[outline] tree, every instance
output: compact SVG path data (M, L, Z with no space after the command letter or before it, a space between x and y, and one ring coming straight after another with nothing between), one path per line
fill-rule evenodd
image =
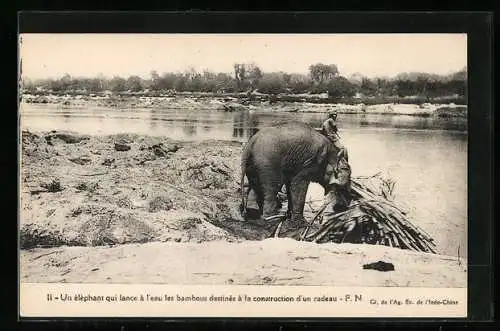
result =
M366 78L360 73L356 72L356 73L351 74L349 78L348 78L350 82L356 85L361 85L363 78Z
M363 79L367 78L360 73L353 73L348 79L355 89L356 92L363 92L362 89Z
M72 86L73 81L71 77L68 73L65 73L60 79L52 80L53 79L48 80L48 88L54 91L65 91L69 90Z
M309 70L311 77L316 84L323 84L337 76L338 76L339 73L338 68L335 64L326 65L321 63L317 63L309 66Z
M245 75L245 68L244 64L235 63L233 66L234 70L236 85L237 89L240 89L243 81L244 83Z
M361 86L361 90L366 94L372 96L376 94L377 90L377 84L372 80L366 77L365 77L363 78L362 79Z
M186 90L188 87L188 79L185 75L181 74L176 75L171 76L169 77L174 79L172 81L173 85L173 89L177 91L186 91Z
M450 80L463 81L467 81L467 69L465 66L463 69L457 72L450 75Z
M21 86L21 90L20 91L24 93L24 92L29 93L34 93L36 90L36 82L33 82L30 78L26 77L26 78L23 77L20 81Z
M259 81L262 77L262 72L260 68L254 63L247 64L241 63L235 63L233 66L235 75L236 85L238 90L243 90L249 88L254 89L258 85Z
M336 65L327 65L320 63L310 65L308 74L302 74L279 72L264 73L255 63L235 63L233 67L234 73L218 73L205 70L199 73L192 67L183 72L158 74L154 69L150 73L150 78L142 79L137 76L131 76L126 79L116 76L109 79L100 74L95 77L72 77L67 73L57 79L48 78L31 81L26 77L20 76L21 91L25 92L40 93L44 90L50 90L56 92L74 92L79 91L96 92L104 90L111 90L116 92L130 90L135 92L148 88L155 90L200 91L211 92L234 92L257 88L260 92L273 94L286 92L295 93L321 93L328 92L331 98L339 98L351 96L355 92L360 92L369 96L392 96L396 95L400 97L419 96L419 101L426 98L447 97L456 97L459 102L467 98L467 68L445 75L432 74L423 72L403 72L391 78L387 77L378 77L370 79L358 73L352 75L347 79L339 75Z
M247 77L244 77L247 79L251 89L254 90L259 83L259 82L263 75L261 70L256 64L252 63L251 64L247 64L245 72L247 73Z
M283 78L285 85L286 88L289 88L290 87L291 79L292 78L291 74L285 73L283 73Z
M200 91L202 87L202 76L196 71L194 67L189 67L184 73L185 89L192 92L196 91Z
M385 77L378 77L377 79L376 77L377 93L379 95L388 95L392 94L392 87L389 81L390 80Z
M345 97L350 97L354 96L356 91L354 84L344 77L340 76L332 80L327 84L327 88L328 96L333 99L337 100L341 99Z
M210 71L206 70L204 70L202 75L201 78L201 91L206 92L214 92L218 89L217 88L216 74Z
M170 73L164 73L158 80L156 88L159 90L171 90L175 88L177 80L178 80L181 75L180 74Z
M156 70L152 70L150 73L151 77L151 89L156 91L161 89L160 86L160 82L161 78L159 74L158 74Z
M312 84L312 82L311 78L306 75L302 74L290 74L290 88L292 93L304 93L308 91Z
M99 82L99 87L100 91L107 90L109 89L109 81L104 74L100 73L99 73L97 78Z
M144 86L142 80L139 76L130 76L126 81L125 86L125 90L128 90L133 92L137 92L143 90Z
M187 70L184 71L184 74L187 80L193 80L199 77L200 75L196 70L195 68L190 66Z
M263 93L270 94L277 94L286 92L286 86L284 74L281 72L276 72L272 73L265 73L260 80L257 86L258 90Z
M217 91L219 91L234 92L237 88L235 79L232 78L230 74L222 73L218 73L215 78L216 82L216 87Z
M81 85L83 85L86 90L92 92L98 92L103 90L103 85L101 79L97 78L83 79Z
M111 91L118 92L125 91L126 87L126 83L127 81L123 78L118 76L114 76L111 80L109 86L110 84L110 87Z

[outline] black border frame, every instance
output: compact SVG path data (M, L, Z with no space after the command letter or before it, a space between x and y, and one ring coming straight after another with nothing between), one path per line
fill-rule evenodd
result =
M250 319L231 318L223 319L189 318L168 319L172 326L187 321L195 325L201 322L212 321L222 326L235 323L240 326L241 322L258 327L265 322L305 325L338 322L372 323L381 321L399 324L403 322L441 322L490 321L493 317L493 168L493 97L492 60L493 14L488 12L298 12L36 12L18 12L18 33L240 33L468 33L468 79L469 119L468 130L469 139L468 158L468 295L468 319L460 319L347 319L262 318ZM110 322L139 324L149 321L151 326L166 319L118 318L109 319L101 318L78 319L50 318L62 327L67 321L98 322L110 326ZM17 319L23 322L47 320L20 317L18 304Z

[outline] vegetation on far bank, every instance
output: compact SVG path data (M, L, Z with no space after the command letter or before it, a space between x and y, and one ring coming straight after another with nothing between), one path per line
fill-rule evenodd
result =
M360 74L355 74L348 77L341 76L335 64L326 65L321 63L310 65L308 74L302 74L279 72L263 72L257 65L253 64L234 64L234 73L217 73L209 71L198 72L192 68L183 72L158 74L154 69L147 79L134 75L125 78L117 76L111 78L100 75L96 77L71 77L68 73L57 79L52 78L33 80L24 77L21 83L22 94L48 95L46 94L63 95L125 95L157 96L186 94L195 94L200 97L218 95L237 97L245 96L267 101L305 101L315 103L374 104L395 103L418 104L426 103L445 104L467 104L467 73L466 69L447 75L441 75L425 73L403 73L391 78L385 77L369 78Z

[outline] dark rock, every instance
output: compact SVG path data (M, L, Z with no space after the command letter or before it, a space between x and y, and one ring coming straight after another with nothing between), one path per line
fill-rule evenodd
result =
M161 157L165 157L167 154L168 153L163 150L164 149L159 148L155 148L154 150L154 154L157 156Z
M75 187L76 189L80 191L85 190L87 189L87 185L84 183L79 183L81 184L77 184Z
M92 193L96 191L99 187L99 183L95 182L97 183L80 183L75 186L76 189L80 191L87 191Z
M54 179L49 183L44 183L40 184L41 187L45 189L49 192L53 193L62 191L62 188L59 180L58 179Z
M91 161L91 159L87 157L76 157L78 158L68 159L72 162L80 165L84 165L90 163Z
M75 217L81 214L83 210L82 209L81 207L78 207L72 210L70 215L73 217Z
M116 204L121 208L131 209L133 207L133 203L132 202L129 198L125 197L122 197L117 200Z
M51 143L53 138L59 139L63 141L68 144L72 144L79 143L85 140L91 139L87 136L70 134L62 133L54 133L45 137L46 141L50 144Z
M52 138L51 136L46 136L45 139L47 144L52 146L53 145L52 141L51 137Z
M131 149L130 145L128 145L124 143L115 143L114 146L115 150L118 151L127 151Z
M268 284L273 282L273 279L271 277L265 276L262 278L262 282L265 284Z
M106 158L102 163L102 165L109 166L111 166L115 161L115 159L113 158L109 159L111 158Z
M160 210L164 210L167 211L173 208L173 203L171 199L165 197L159 196L158 196L154 198L149 202L148 212L156 212Z
M173 146L168 147L168 152L174 153L178 151L181 148L177 145L173 145Z
M390 271L394 271L395 269L393 264L382 261L378 261L378 262L371 263L363 265L363 269L370 269L380 271L385 271L383 272Z
M151 148L156 156L163 157L167 155L168 151L164 150L162 144L163 143L158 143L160 144L153 145Z
M156 157L155 155L144 155L138 158L133 158L138 161L137 164L139 165L143 165L148 161L153 161L157 158Z
M148 148L153 151L156 156L161 157L165 157L169 154L167 153L173 153L177 152L180 148L178 145L166 146L163 145L163 143L158 143Z

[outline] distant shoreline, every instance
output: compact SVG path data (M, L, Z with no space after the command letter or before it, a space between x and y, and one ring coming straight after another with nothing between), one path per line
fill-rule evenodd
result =
M58 94L49 93L31 94L23 94L21 104L49 104L64 108L74 108L91 107L122 110L142 108L173 110L182 109L188 111L208 110L229 112L246 111L271 112L313 113L325 113L334 109L340 113L351 114L406 115L410 116L467 118L467 106L462 104L456 104L450 99L446 102L446 98L437 99L431 102L424 102L417 98L391 98L344 100L333 102L333 100L321 95L280 95L244 94L184 93L156 94L146 94L142 93L130 94L78 94L74 93Z

